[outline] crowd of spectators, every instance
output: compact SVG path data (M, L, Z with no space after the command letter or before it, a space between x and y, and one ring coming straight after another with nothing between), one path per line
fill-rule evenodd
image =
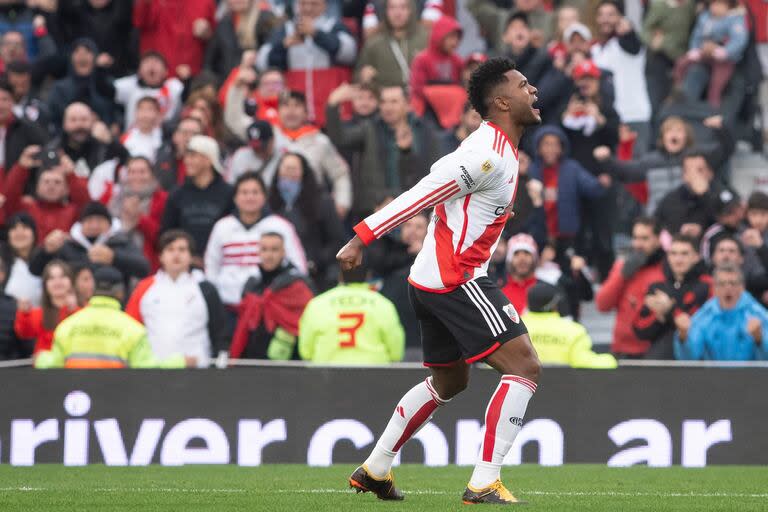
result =
M357 222L424 177L435 160L453 150L483 122L467 102L466 87L470 72L491 55L508 56L536 87L544 125L528 130L519 147L520 176L514 216L506 227L488 271L520 313L527 315L554 362L614 368L615 361L590 353L589 337L579 324L583 303L595 299L599 311L617 310L611 352L618 358L757 359L768 357L763 342L768 331L768 195L757 190L742 198L732 184L740 171L731 160L738 139L762 148L761 80L768 67L767 3L753 0L291 0L0 0L0 360L43 355L41 367L67 362L62 347L55 348L57 325L97 319L94 308L114 309L116 299L125 304L132 355L120 356L125 365L207 366L217 358L305 359L323 362L387 362L402 359L404 348L418 346L418 327L408 302L405 278L427 231L429 213L415 216L369 249L363 273L341 276L334 256ZM460 14L477 26L479 37L457 21ZM620 247L621 232L631 235L631 247Z

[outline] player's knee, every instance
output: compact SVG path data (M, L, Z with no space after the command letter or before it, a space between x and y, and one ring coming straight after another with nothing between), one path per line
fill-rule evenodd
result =
M535 352L531 352L530 356L526 359L526 371L527 375L525 377L534 382L538 383L543 369L541 362Z
M434 371L432 381L436 391L441 399L448 400L459 394L467 388L469 380L469 372L455 371L443 374L435 372Z

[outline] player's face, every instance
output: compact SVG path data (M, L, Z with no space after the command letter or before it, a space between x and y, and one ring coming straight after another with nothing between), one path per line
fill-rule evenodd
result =
M500 89L499 97L509 105L509 112L515 122L524 126L536 125L541 123L540 110L533 107L537 99L537 88L530 84L524 75L517 70L512 70L506 73L507 81Z

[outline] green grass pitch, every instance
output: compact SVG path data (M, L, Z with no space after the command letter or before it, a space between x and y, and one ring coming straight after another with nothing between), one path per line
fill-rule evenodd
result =
M370 494L356 494L348 488L346 478L355 467L342 465L325 468L310 468L299 465L269 465L253 468L230 466L143 467L123 468L96 466L69 468L58 465L42 465L28 468L0 466L0 511L285 511L336 512L349 510L432 511L467 510L459 501L472 468L452 466L433 468L416 465L406 465L395 469L397 482L406 494L405 502L381 502ZM517 496L530 502L522 510L539 511L707 511L768 511L768 468L725 466L696 469L674 468L611 468L593 465L569 465L558 467L523 466L503 468L503 479Z

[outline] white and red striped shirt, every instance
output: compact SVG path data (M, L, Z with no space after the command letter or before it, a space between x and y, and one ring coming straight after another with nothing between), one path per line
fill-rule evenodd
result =
M415 287L430 292L443 293L451 291L465 282L486 275L489 261L497 245L515 196L518 179L518 152L500 128L492 123L484 121L479 128L466 139L457 150L443 157L433 164L428 175L385 207L363 220L354 229L361 240L367 245L425 209L434 207L434 213L422 248L411 268L409 282Z

